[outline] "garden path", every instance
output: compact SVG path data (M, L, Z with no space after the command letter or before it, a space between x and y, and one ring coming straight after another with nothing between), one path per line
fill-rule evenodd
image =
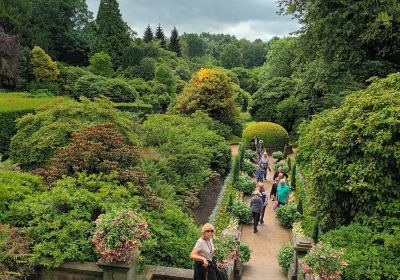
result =
M289 230L282 227L276 217L273 208L272 200L269 200L269 203L266 209L264 220L264 224L258 226L258 233L253 233L253 225L244 225L242 229L242 240L249 245L252 250L251 258L249 262L243 265L242 276L241 280L283 280L287 279L287 275L281 270L277 260L277 254L282 245L289 242L290 238ZM271 191L273 172L268 172L267 177L267 181L264 182L264 186L268 193ZM246 196L245 199L246 204L250 202L251 196ZM273 162L272 158L269 160Z

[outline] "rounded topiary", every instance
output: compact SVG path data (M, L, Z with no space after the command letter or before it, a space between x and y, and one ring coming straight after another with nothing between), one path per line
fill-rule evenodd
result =
M287 131L281 126L277 124L269 122L259 122L254 124L250 125L244 130L243 134L243 138L246 144L250 144L251 139L255 138L263 140L263 146L267 148L282 148L289 143L289 135Z
M244 164L240 166L240 169L244 172L249 176L253 176L256 170L255 164L254 166L249 160L244 160L243 163Z

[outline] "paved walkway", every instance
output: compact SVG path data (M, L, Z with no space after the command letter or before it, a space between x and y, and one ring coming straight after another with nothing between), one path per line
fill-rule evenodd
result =
M273 204L271 199L266 209L264 220L264 224L258 226L258 233L253 233L253 225L244 225L242 231L242 240L249 245L252 250L251 258L250 261L243 266L242 276L241 280L287 280L287 275L281 270L277 260L277 253L283 244L290 241L289 230L282 227L277 219L276 219L274 210L272 208ZM268 193L271 191L273 172L268 172L267 177L267 181L264 182L264 186ZM251 197L245 197L245 202L249 203ZM271 157L270 160L274 160Z

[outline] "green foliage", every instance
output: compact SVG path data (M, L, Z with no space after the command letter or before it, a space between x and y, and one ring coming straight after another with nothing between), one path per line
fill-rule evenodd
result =
M60 84L61 91L63 95L74 96L75 86L76 81L80 78L86 75L90 75L90 72L80 67L62 65L61 63L60 68L60 75L58 81L59 86Z
M140 261L144 264L177 267L192 268L192 262L188 257L198 237L198 230L192 219L175 205L169 202L166 206L164 211L154 211L145 213L145 217L148 223L151 234L149 238L145 241L143 246L141 249L141 256L144 258Z
M58 68L56 64L49 55L47 55L43 49L35 45L31 52L31 61L33 73L37 80L46 82L47 81L55 81L60 74L60 70Z
M294 190L296 190L297 183L296 181L297 165L295 161L294 163L290 171L291 171L290 181L291 187ZM288 163L289 165L289 160Z
M252 251L248 245L242 242L239 244L239 248L238 257L242 263L247 263L250 259Z
M236 201L232 204L231 211L230 209L231 214L239 219L239 222L246 224L251 224L252 222L253 221L251 208L249 206L242 202L236 202Z
M291 228L294 222L301 217L301 214L297 212L296 206L295 203L289 203L289 204L281 206L276 209L276 215L278 219L283 226L287 228Z
M192 59L195 57L200 57L204 55L205 54L206 46L205 42L196 34L194 34L188 33L190 34L185 34L181 36L180 37L180 41L182 45L182 52L184 56L190 59Z
M114 108L124 112L128 112L132 113L136 115L141 119L148 115L153 113L153 106L149 104L146 104L142 102L134 102L130 103L114 103Z
M273 152L272 155L273 158L278 160L279 161L283 159L283 153L280 151L275 151L277 152Z
M397 279L400 275L400 265L398 261L400 257L400 234L377 233L367 227L359 225L353 224L346 227L340 227L339 229L331 231L321 236L321 240L325 243L330 243L334 249L339 249L344 251L344 258L347 262L348 266L344 268L342 278L347 280L366 279Z
M71 134L95 123L111 123L115 124L124 136L128 139L129 143L135 144L138 143L138 139L132 128L132 124L130 120L123 116L123 114L114 108L111 102L104 100L97 100L94 102L84 99L80 103L70 100L63 100L55 104L38 109L35 115L29 114L21 118L17 123L18 131L11 141L10 154L13 161L28 169L39 167L47 162L50 158L54 156L58 148L68 145Z
M313 227L313 231L312 238L314 242L314 243L318 243L319 239L319 224L318 220L316 220Z
M258 156L256 151L250 150L245 150L244 154L244 158L250 160L258 159L257 158Z
M12 136L14 136L17 131L16 120L25 115L29 113L33 113L36 108L46 105L53 102L58 102L62 99L58 98L49 97L39 98L33 98L31 95L23 93L5 93L0 95L0 153L5 157L3 158L8 158L9 154L9 147Z
M277 124L268 122L261 122L249 125L243 132L243 138L246 144L249 145L251 140L255 137L259 139L263 140L264 147L271 148L282 148L287 145L289 140L289 136L287 132L284 128Z
M239 156L237 156L233 158L233 168L232 175L234 185L237 181L238 181L240 172L240 160Z
M254 190L256 186L256 184L250 177L246 176L239 176L237 181L234 184L235 189L248 195L251 194Z
M398 171L400 167L400 158L397 152L400 148L398 139L400 118L399 93L398 84L400 80L400 74L393 74L387 78L379 80L375 79L367 89L349 95L340 108L331 110L314 117L310 123L302 127L298 148L297 159L308 173L306 191L313 202L311 206L312 213L319 218L324 231L342 225L348 224L355 220L368 225L376 229L389 229L393 230L399 227L399 220L394 217L399 217L399 197L398 188L399 182Z
M160 23L156 30L155 37L156 41L157 39L160 44L160 48L161 47L165 49L166 49L166 39L163 31L160 25Z
M239 67L243 65L243 55L239 48L236 45L232 44L227 44L224 48L220 56L220 60L223 67L226 68L230 69L234 67Z
M250 162L251 161L245 160L244 160L242 165L240 167L241 170L245 172L248 176L253 176L256 170L256 169L255 165Z
M215 237L217 238L213 238L213 243L215 247L215 253L213 257L217 263L222 263L228 259L230 255L235 252L237 245L233 237L231 236L224 236L219 236Z
M41 193L45 191L45 186L43 185L39 176L34 176L27 173L23 173L11 171L0 171L0 224L5 222L10 205L15 202L22 201L26 197L33 194L37 193Z
M170 40L169 45L168 47L170 51L175 52L179 57L181 54L181 47L179 41L178 32L175 26L171 32Z
M303 198L299 197L297 207L297 209L296 209L299 214L302 215L303 215L303 204L302 199ZM292 187L293 189L293 184Z
M193 115L191 118L179 115L152 115L143 123L142 130L143 141L146 146L150 146L159 147L159 151L163 154L167 161L167 164L163 173L169 182L173 182L185 187L203 187L208 177L213 170L222 175L227 173L230 167L231 154L230 149L225 140L214 132L209 129L212 127L212 119L201 113Z
M96 21L96 34L94 48L95 53L103 51L110 55L115 65L120 65L120 58L126 47L131 43L130 33L131 31L127 23L123 21L119 8L118 2L115 0L101 0L98 11Z
M179 112L187 114L193 113L197 110L203 111L209 114L213 118L227 124L232 123L239 112L235 104L235 98L233 85L229 77L222 71L214 69L202 69L195 74L194 74L183 94L179 95L177 98L175 109Z
M111 58L105 51L96 53L92 56L91 56L89 60L90 64L87 69L94 74L110 78L111 77L112 77L114 72Z
M283 271L287 272L290 266L294 261L294 248L292 245L288 244L284 244L280 249L277 254L279 266L281 267Z
M173 93L176 91L176 79L174 74L172 70L166 65L162 64L158 66L155 73L155 79L166 86L168 90L168 92Z

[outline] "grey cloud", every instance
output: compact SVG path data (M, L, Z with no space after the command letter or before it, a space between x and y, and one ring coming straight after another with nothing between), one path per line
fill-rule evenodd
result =
M200 1L178 0L136 0L134 1L124 0L119 1L122 16L126 22L141 36L148 23L154 28L160 23L166 33L167 37L175 24L180 34L185 33L199 33L203 32L218 33L224 33L234 35L239 38L245 38L252 40L259 38L267 40L274 36L286 36L300 28L297 22L287 17L276 15L277 5L274 0L249 0L245 1L239 0L206 0ZM87 0L89 8L96 15L99 3L99 0Z

